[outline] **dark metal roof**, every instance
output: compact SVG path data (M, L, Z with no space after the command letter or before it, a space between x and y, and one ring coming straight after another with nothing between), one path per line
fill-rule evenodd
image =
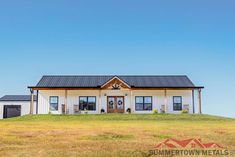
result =
M31 96L29 95L7 95L3 96L1 99L0 97L0 101L30 101L31 100ZM34 101L38 100L37 99L36 95L35 97L34 95Z
M183 76L170 75L168 76L160 76L156 75L152 76L141 76L117 75L116 77L120 78L122 80L126 83L133 88L204 88L202 87L196 87L188 77L183 75ZM99 88L112 78L116 76L115 75L109 76L86 76L82 75L78 76L72 76L69 75L65 76L43 76L39 82L35 87L36 88ZM28 87L31 88L35 88L33 87Z

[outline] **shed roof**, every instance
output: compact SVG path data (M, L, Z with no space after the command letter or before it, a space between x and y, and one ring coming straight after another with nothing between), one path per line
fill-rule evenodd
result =
M31 100L31 96L29 95L6 95L2 97L1 96L0 101L30 101ZM34 95L34 101L38 100L37 99L36 95L35 97Z

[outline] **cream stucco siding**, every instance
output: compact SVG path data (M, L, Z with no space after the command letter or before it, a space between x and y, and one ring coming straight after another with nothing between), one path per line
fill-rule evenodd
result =
M131 108L132 113L152 113L152 111L136 111L135 108L135 97L138 96L151 96L152 98L152 106L153 110L157 108L160 112L161 105L165 105L165 91L163 90L137 90L124 89L120 90L68 90L67 93L67 109L69 114L73 114L74 112L74 105L78 105L79 103L79 96L95 96L96 98L96 111L88 111L88 113L95 114L101 113L100 112L100 110L103 109L107 112L107 97L110 96L124 96L125 102L125 107L124 112L125 110L125 113L127 108ZM57 114L61 114L62 112L62 104L65 104L65 90L40 90L38 93L38 114L47 114L50 112L49 107L49 100L50 96L58 96L59 98L59 108L57 112L53 112L51 113ZM193 111L192 90L167 90L167 113L180 113L180 111L173 111L173 96L182 96L182 105L187 104L189 105L189 112L193 114Z

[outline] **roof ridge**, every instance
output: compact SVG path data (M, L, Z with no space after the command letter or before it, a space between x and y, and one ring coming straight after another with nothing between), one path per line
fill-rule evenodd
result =
M98 77L96 76L103 77L113 77L117 76L118 77L122 76L129 77L185 77L188 75L44 75L41 77Z
M85 76L94 76L92 77L99 76L110 76L108 77L117 76L115 75L44 75L41 77L61 77L59 76L64 77L72 77Z

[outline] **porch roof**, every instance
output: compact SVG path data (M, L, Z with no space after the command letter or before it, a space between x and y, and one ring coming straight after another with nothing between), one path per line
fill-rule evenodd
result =
M106 83L112 79L112 78L117 77L132 88L205 88L201 86L195 86L192 82L187 76L183 75L169 75L165 76L155 75L147 75L149 76L143 75L95 75L97 76L92 75L88 76L82 75L78 75L74 76L68 75L61 76L57 75L49 76L43 76L36 86L29 86L29 88L100 88Z

